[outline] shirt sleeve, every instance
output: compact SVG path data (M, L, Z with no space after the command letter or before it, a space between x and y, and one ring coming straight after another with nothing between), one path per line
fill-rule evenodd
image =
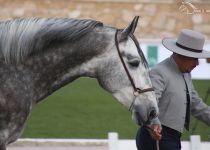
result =
M202 100L198 95L198 93L194 90L194 86L192 90L191 106L191 113L193 116L207 124L209 127L210 125L210 107L202 101Z
M154 88L157 100L157 102L158 104L160 99L162 96L163 91L164 93L165 87L165 83L164 76L159 70L155 69L151 70L150 70L149 74L152 84L153 88Z
M151 69L153 70L150 70L149 74L152 84L153 88L154 88L157 101L158 104L159 102L160 97L161 99L162 94L165 89L165 81L162 79L164 79L164 75L160 73L160 71L156 69ZM158 118L158 117L154 119L149 122L148 125L151 126L155 124L161 124L160 120Z

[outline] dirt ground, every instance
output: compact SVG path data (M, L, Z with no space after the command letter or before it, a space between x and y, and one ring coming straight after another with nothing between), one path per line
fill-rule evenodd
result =
M104 146L88 147L81 147L74 146L70 147L8 147L7 150L108 150L108 148Z

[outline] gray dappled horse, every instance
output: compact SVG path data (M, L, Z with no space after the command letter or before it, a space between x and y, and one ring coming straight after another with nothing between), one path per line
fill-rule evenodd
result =
M0 150L6 150L6 145L17 140L23 130L24 124L33 106L55 91L76 79L82 76L97 78L101 86L110 93L122 104L133 113L133 115L139 124L150 120L155 117L158 111L155 94L151 87L152 86L148 75L147 63L134 35L133 34L138 22L138 17L135 17L131 24L125 30L120 30L113 27L106 26L100 22L92 20L82 20L63 18L32 18L4 21L0 22Z

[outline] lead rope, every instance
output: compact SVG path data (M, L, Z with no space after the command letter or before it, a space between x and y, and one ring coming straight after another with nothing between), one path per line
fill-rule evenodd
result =
M156 140L156 146L157 150L160 150L159 145L159 140Z
M156 140L156 149L159 150L160 150L159 141L160 140ZM152 129L150 127L146 126L144 127L152 132Z

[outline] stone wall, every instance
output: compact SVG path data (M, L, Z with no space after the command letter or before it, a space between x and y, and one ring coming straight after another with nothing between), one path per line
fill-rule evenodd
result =
M141 16L136 34L140 38L161 38L167 36L175 36L180 29L185 28L189 28L194 29L201 32L205 34L208 39L210 39L210 4L209 0L199 0L191 1L192 6L190 8L182 3L185 0L0 0L0 19L3 20L26 17L61 17L84 18L89 18L101 21L106 24L120 28L126 27L135 15Z

